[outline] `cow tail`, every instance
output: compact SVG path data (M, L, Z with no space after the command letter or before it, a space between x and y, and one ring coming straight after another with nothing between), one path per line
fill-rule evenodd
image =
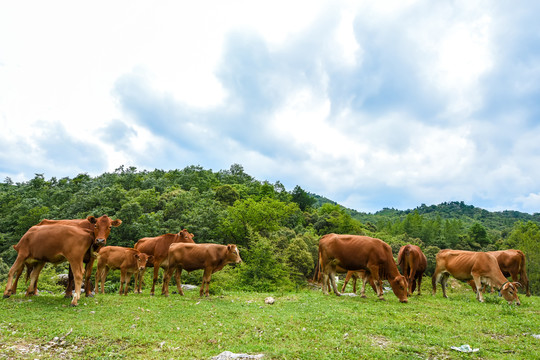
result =
M520 281L525 282L525 284L521 284L524 286L528 288L528 279L526 269L526 258L524 253L520 250L518 250L518 254L519 254L521 258L520 271Z

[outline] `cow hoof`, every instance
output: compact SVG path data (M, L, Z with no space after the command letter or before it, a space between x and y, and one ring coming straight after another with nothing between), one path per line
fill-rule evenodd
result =
M361 295L361 298L367 298L367 296L365 295Z
M94 297L94 294L87 294L84 296L92 298Z
M71 307L75 307L78 305L76 304L71 303L70 305Z
M11 295L4 294L3 296L4 300L5 298L9 298Z

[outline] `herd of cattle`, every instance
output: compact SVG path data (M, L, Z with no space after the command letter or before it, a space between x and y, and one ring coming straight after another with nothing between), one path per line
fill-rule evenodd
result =
M142 238L131 248L115 246L104 246L112 228L118 226L123 222L104 215L98 218L91 216L85 219L65 220L44 220L29 229L14 247L18 254L9 272L4 298L9 297L16 292L18 280L26 266L29 285L25 295L37 295L37 283L40 272L47 262L55 264L67 261L70 266L66 297L72 297L71 305L77 305L84 279L86 296L92 296L90 281L94 260L98 258L95 279L95 293L104 292L104 282L110 269L121 270L120 294L127 294L129 280L135 274L135 293L141 293L142 280L146 267L154 267L151 295L153 296L160 268L164 269L162 295L168 295L168 285L174 272L179 295L183 295L181 284L181 270L205 269L199 296L208 295L211 275L228 264L242 262L237 245L196 244L191 233L184 229L178 233ZM319 240L319 259L317 269L322 278L323 293L327 295L330 285L336 295L340 295L336 285L336 273L347 273L342 290L343 292L349 280L353 278L353 291L356 292L356 279L362 279L361 297L365 297L365 286L368 281L379 298L383 299L383 280L387 280L400 302L407 302L407 296L412 294L417 287L420 296L422 278L427 266L427 259L418 246L406 245L399 250L398 263L403 274L399 270L393 257L391 247L382 240L365 236L328 234ZM507 302L520 304L517 288L524 286L527 296L531 296L526 272L524 254L518 250L511 250L488 252L476 252L456 250L441 250L436 257L436 267L432 278L433 294L435 294L437 281L441 283L444 297L446 297L446 284L450 275L460 280L469 282L476 294L477 299L482 302L486 285L498 289ZM512 282L507 280L507 276L512 276Z

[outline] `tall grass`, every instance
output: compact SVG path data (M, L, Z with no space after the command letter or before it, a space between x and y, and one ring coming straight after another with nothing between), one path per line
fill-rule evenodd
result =
M422 296L411 296L408 304L401 304L392 293L386 294L386 301L381 301L369 290L367 299L348 296L323 296L320 290L305 290L283 293L255 293L220 290L221 294L201 299L196 291L186 292L186 296L149 296L147 288L143 294L118 295L114 294L97 295L93 298L82 298L77 308L68 307L70 301L57 294L44 294L30 299L18 294L0 302L0 358L15 358L176 359L208 359L226 350L238 353L265 354L265 359L470 359L540 359L540 341L531 335L540 333L540 301L538 297L521 297L522 307L510 306L496 295L486 295L486 303L478 303L470 288L454 283L445 300L440 290L433 297L425 278ZM481 351L471 354L457 352L450 347L468 344ZM276 300L272 306L264 303L266 296L273 296Z

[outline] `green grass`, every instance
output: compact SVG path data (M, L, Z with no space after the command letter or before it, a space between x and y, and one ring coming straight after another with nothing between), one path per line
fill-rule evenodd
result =
M431 296L427 278L423 287L424 295L410 297L408 304L401 304L392 293L386 294L386 301L379 301L370 289L367 298L323 296L320 290L303 290L298 292L269 294L229 292L201 299L197 291L188 291L184 297L173 295L167 298L158 295L150 297L147 288L143 294L130 294L126 297L115 294L98 295L93 298L81 298L78 308L68 307L70 300L58 295L46 294L31 298L19 294L0 301L0 358L44 359L52 358L137 359L208 359L226 350L238 353L265 354L265 359L522 359L540 359L540 341L531 335L540 333L540 298L520 296L522 306L509 306L496 295L486 294L486 303L477 302L471 290L458 284L448 292L449 299L443 299L439 286L436 296ZM467 343L481 351L464 355L449 348ZM269 295L276 299L275 305L265 305L264 300Z

